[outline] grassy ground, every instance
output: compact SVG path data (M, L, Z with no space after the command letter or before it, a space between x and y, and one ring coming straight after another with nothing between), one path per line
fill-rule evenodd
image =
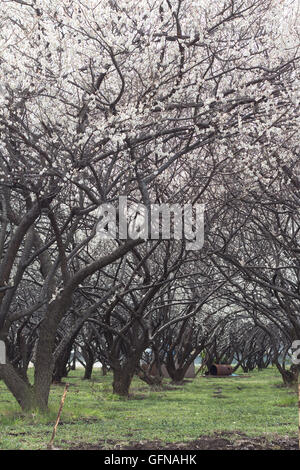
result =
M199 377L181 387L175 387L158 391L153 391L139 379L134 379L131 390L132 395L128 400L118 398L111 393L112 375L102 377L101 372L96 370L91 381L82 381L83 370L73 371L68 379L70 386L55 443L60 448L67 448L85 443L95 444L101 440L107 449L113 448L112 440L126 445L129 441L156 440L167 442L180 442L191 441L205 435L212 435L214 431L242 432L250 436L266 436L270 438L275 435L296 437L298 424L297 395L295 390L284 388L276 369L270 368L261 372L254 371L250 377L236 378L207 378ZM43 449L50 439L63 388L57 385L52 387L50 399L50 411L48 415L32 414L26 416L21 413L16 403L7 390L3 382L0 382L0 449Z

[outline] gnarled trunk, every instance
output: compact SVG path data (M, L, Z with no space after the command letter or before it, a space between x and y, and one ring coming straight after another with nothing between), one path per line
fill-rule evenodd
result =
M192 356L189 361L187 361L183 364L177 364L174 359L173 355L170 353L168 353L166 363L166 367L169 375L172 380L173 383L182 383L183 380L189 368L194 361L195 355Z
M35 366L34 383L33 390L35 403L40 410L44 411L48 409L48 402L50 390L55 363L53 354L57 329L60 321L63 315L67 310L71 303L71 298L65 295L64 297L58 298L51 303L45 318L40 327L39 334L39 338L37 346Z
M52 383L61 383L61 381L63 377L67 377L69 372L72 368L72 365L68 370L68 363L70 359L72 349L74 340L74 336L72 338L68 344L57 358L55 362L53 377L52 381L54 382Z
M113 393L124 397L128 397L129 393L130 386L134 375L138 368L142 351L130 356L129 356L123 364L117 361L112 365L113 371Z
M93 356L88 355L86 359L85 370L85 371L84 375L83 380L90 380L92 375L93 370L94 360Z
M151 368L146 365L146 367L140 367L138 374L137 374L139 378L150 386L153 387L160 387L162 384L163 378L161 375L157 374L151 374Z
M125 367L123 368L114 369L113 374L114 378L113 379L113 393L123 397L128 397L129 393L130 386L134 375L134 368L132 371L132 368Z
M28 380L22 379L11 364L8 363L4 365L0 365L0 379L3 379L7 387L10 391L21 407L23 411L27 411L36 407L32 386L28 382Z
M298 383L299 372L299 368L298 366L293 364L288 371L288 369L287 369L277 361L276 360L275 364L282 377L284 384L288 386Z
M55 365L52 379L52 383L57 383L57 384L61 383L63 377L67 377L68 373L67 366L68 358L59 358L55 363Z

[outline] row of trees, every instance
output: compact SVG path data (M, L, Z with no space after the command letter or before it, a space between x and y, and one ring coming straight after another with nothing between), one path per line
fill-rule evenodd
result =
M87 378L96 357L114 372L113 392L126 395L137 370L146 381L152 379L139 369L141 358L150 347L158 365L165 361L172 379L181 381L188 363L205 351L207 361L235 355L246 368L272 361L281 369L285 380L294 380L296 371L287 371L280 360L294 339L299 338L299 185L297 70L299 58L296 1L236 0L209 1L163 0L150 2L78 0L61 1L17 0L3 3L1 10L0 51L1 96L0 132L0 340L6 341L9 361L0 367L0 376L23 409L47 408L50 384L65 375L74 347L85 359ZM110 203L118 209L118 196L126 196L130 204L144 203L151 215L151 204L205 204L205 244L200 251L187 251L186 240L102 239L96 231L101 204ZM28 382L27 371L30 359L34 362L34 384Z

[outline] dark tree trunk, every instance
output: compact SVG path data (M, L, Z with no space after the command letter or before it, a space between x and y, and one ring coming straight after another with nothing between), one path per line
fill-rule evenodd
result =
M53 375L52 379L52 383L61 383L63 377L67 377L68 373L67 368L67 363L68 359L62 359L59 359L56 361Z
M161 387L163 378L159 373L154 375L151 374L151 364L149 368L147 364L146 367L141 367L139 372L138 375L139 378L150 386L153 387Z
M93 356L88 356L88 359L87 357L85 367L85 371L84 375L83 380L90 380L92 375L93 370L94 360Z
M67 377L69 372L67 367L70 357L73 343L72 339L69 344L67 346L63 351L60 356L56 359L55 363L53 376L52 381L54 383L61 383L63 377Z
M6 365L0 365L0 379L3 379L7 387L10 391L19 404L23 411L27 411L35 407L35 401L32 388L27 380L22 379L11 364L7 363Z
M179 368L177 369L168 369L168 372L171 378L173 383L176 384L176 383L178 384L183 382L186 372L186 368Z
M299 368L298 366L293 364L288 371L288 369L287 369L277 361L276 360L275 364L277 368L280 373L282 378L285 385L290 386L295 384L298 383L299 372Z
M40 327L36 355L34 381L34 385L33 390L34 394L34 398L36 405L40 410L44 411L48 409L48 402L50 390L55 363L53 353L55 346L56 333L60 321L63 315L71 305L71 298L66 295L53 301L50 305L47 314Z
M177 384L182 383L183 380L190 366L194 361L195 357L195 354L183 365L176 364L172 353L171 352L167 354L166 366L168 373L174 384L179 383Z
M94 362L95 362L95 358L93 350L86 344L82 349L82 354L84 359L85 365L85 373L83 379L84 380L90 380L92 375Z
M282 369L280 372L281 375L283 380L284 384L288 386L295 384L298 382L298 371L295 370L291 368L290 370L286 370Z
M129 393L130 386L134 375L139 367L140 360L143 350L142 348L138 353L132 355L127 358L125 363L121 364L117 361L112 364L113 372L113 393L124 397L128 397Z
M135 368L129 367L126 367L122 368L114 369L113 374L113 393L123 397L128 397L129 393L130 386L134 375Z

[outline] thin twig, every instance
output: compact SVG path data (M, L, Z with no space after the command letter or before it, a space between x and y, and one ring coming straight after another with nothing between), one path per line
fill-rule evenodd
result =
M53 430L51 439L47 447L47 449L49 449L53 450L53 445L57 429L60 419L64 403L68 389L69 385L67 382L61 401L60 406L57 417L55 425Z

